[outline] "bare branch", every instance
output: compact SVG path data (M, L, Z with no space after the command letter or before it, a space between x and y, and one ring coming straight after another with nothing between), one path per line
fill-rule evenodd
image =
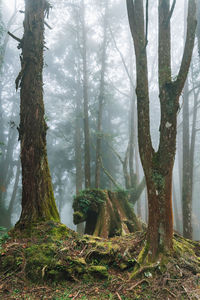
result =
M121 189L121 187L120 187L112 176L104 166L103 164L102 157L100 157L100 159L101 167L103 171L107 176L112 183L114 184L117 189Z
M123 65L128 77L133 88L135 89L135 87L132 79L130 73L129 75L129 71L124 58L123 55L118 47L114 36L112 31L110 27L109 28L110 34L112 39L114 43L114 45L116 49L119 54L122 61Z
M14 39L20 43L22 42L22 39L19 38L14 35L10 32L9 31L7 32L8 34L9 35Z
M180 69L176 80L174 83L175 83L177 95L179 95L181 92L184 86L184 84L186 80L190 64L192 56L196 29L197 24L196 11L196 1L194 0L190 0L189 2L188 11L188 15L187 32L185 46Z
M170 11L166 21L165 24L166 28L167 27L170 21L174 11L176 3L176 0L174 0Z

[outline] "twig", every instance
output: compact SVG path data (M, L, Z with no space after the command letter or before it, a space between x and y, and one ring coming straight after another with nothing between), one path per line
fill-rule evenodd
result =
M45 21L44 20L44 24L51 30L54 29Z
M103 171L107 176L110 180L115 186L117 189L120 189L120 187L116 182L112 176L104 166L103 163L102 157L100 157L100 159L101 167Z
M9 31L7 32L8 34L9 35L14 39L18 41L20 44L22 41L22 40L14 35L10 32Z
M128 77L131 84L134 90L135 88L135 86L132 79L127 66L123 55L118 46L112 31L110 27L109 28L110 34L112 39L114 43L114 45L116 49L119 54L122 61L123 65Z
M162 289L165 290L173 297L177 299L176 295L165 287L165 288Z
M80 292L79 290L78 293L71 299L74 300L78 297L78 296Z
M119 300L123 300L122 299L117 291L116 294Z
M148 283L149 285L149 283L147 279L143 279L139 281L128 289L127 290L127 291L131 291L132 290L136 287L144 282Z
M182 284L182 287L184 290L189 299L191 299L192 300L192 299L189 295L187 290Z

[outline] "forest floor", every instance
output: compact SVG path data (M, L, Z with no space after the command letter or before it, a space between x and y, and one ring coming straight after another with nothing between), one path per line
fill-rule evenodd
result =
M114 299L118 300L139 299L143 300L148 299L200 299L200 243L184 239L180 236L175 234L174 239L174 252L166 257L164 261L159 260L154 264L144 264L140 265L137 258L144 246L145 232L140 232L122 237L117 237L107 240L86 236L82 237L62 225L50 222L36 226L22 235L15 233L0 235L0 299L52 299L56 300L73 299Z

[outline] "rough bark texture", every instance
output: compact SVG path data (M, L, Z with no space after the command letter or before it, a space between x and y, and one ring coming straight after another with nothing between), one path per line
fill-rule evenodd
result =
M21 101L20 110L20 119L19 136L21 143L22 184L22 212L17 225L22 228L36 222L51 220L59 221L59 215L56 207L47 158L46 143L46 134L47 126L44 117L43 88L43 80L42 76L43 70L44 27L44 17L48 14L50 6L46 0L25 0L24 36L21 44L22 50L21 61L22 69L16 81L16 88L20 84L21 89L20 94Z
M171 54L170 31L170 0L161 0L158 5L159 21L159 67L159 93L161 109L160 140L158 151L153 150L150 132L149 105L148 72L147 67L146 42L144 23L144 15L143 0L127 0L127 7L130 27L134 42L136 60L137 82L137 86L136 90L138 107L138 129L139 149L142 165L145 173L148 197L148 206L149 214L147 238L149 250L148 254L151 260L155 260L158 254L164 250L168 251L172 249L173 226L172 201L172 172L174 161L176 145L177 113L179 106L179 97L184 85L187 76L192 54L196 25L196 1L190 0L188 10L188 20L187 35L183 57L177 80L173 82L171 78Z
M86 190L76 197L73 204L74 212L74 223L77 224L86 220L85 234L88 234L105 238L111 237L117 235L124 235L141 229L141 225L138 221L131 207L128 202L126 193L122 192L114 192L99 190Z

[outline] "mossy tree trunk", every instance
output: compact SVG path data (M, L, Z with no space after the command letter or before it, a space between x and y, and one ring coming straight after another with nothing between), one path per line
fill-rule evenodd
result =
M179 97L183 88L188 72L190 64L194 43L196 24L196 0L189 0L187 34L182 62L177 78L174 82L171 77L171 60L170 21L173 11L173 6L170 10L170 0L161 0L158 5L159 23L159 44L158 55L159 59L158 63L159 75L159 93L161 109L160 139L158 152L153 149L150 132L149 101L148 77L146 48L148 40L147 33L145 35L144 14L143 0L127 0L127 7L130 27L134 42L136 60L137 86L136 90L138 106L138 131L139 149L142 165L145 173L148 196L148 203L149 215L147 236L147 240L149 249L148 254L150 259L154 260L163 250L167 251L172 250L173 224L172 201L172 173L175 155L176 144L177 114L179 106ZM148 26L148 21L146 17L146 23Z
M112 237L116 235L124 235L141 229L141 224L137 219L132 208L128 202L128 198L126 192L113 192L105 190L85 190L79 195L74 199L73 207L74 209L74 223L78 224L81 222L86 221L85 234L93 235L98 237L107 238Z
M20 219L16 225L22 229L33 223L49 220L59 221L59 215L57 210L53 193L52 185L47 158L46 141L46 136L47 126L44 117L43 88L43 79L42 75L43 71L44 28L44 18L48 14L50 6L46 0L25 0L24 35L21 44L22 49L21 62L22 69L16 81L16 88L20 84L21 89L20 92L21 103L20 108L20 117L19 136L21 143L22 187L22 210Z

